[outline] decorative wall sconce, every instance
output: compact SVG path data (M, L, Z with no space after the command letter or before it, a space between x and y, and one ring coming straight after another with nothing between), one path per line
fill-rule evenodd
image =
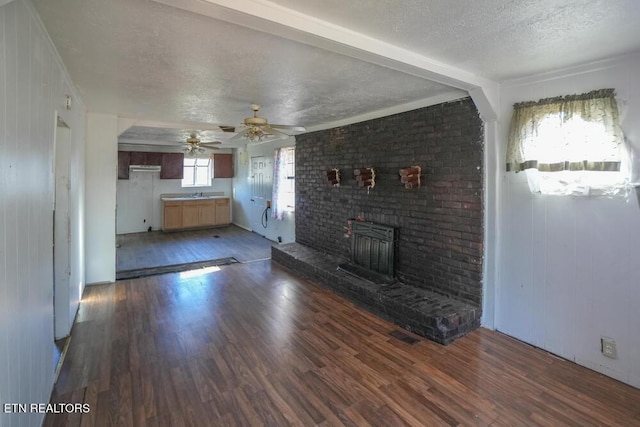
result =
M330 169L326 171L326 173L327 181L334 187L339 187L340 185L340 173L339 169Z
M401 181L407 189L420 188L421 184L421 166L411 166L411 167L399 170L399 173Z
M354 170L354 175L357 183L359 187L366 187L368 191L375 186L375 172L373 168L360 168Z

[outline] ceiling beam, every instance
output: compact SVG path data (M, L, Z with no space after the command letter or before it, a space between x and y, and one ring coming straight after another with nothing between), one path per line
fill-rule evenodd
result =
M181 122L156 121L136 118L122 117L118 117L118 136L122 135L125 131L134 126L148 127L170 129L189 129L195 131L200 131L209 130L219 132L224 132L219 126L208 123L196 122L191 122L187 121Z
M160 3L202 15L250 28L382 66L466 91L470 94L484 119L488 121L495 121L498 103L499 87L497 82L455 67L443 63L386 42L276 4L266 0L152 0Z

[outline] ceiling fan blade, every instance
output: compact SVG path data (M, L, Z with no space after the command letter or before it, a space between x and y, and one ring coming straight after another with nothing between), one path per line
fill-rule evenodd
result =
M302 126L285 125L273 124L269 124L268 126L272 128L283 129L292 130L290 131L299 132L305 132L306 128Z
M210 146L206 146L201 144L199 147L204 149L215 150L219 150L220 148L221 147Z
M202 146L213 145L218 145L223 143L220 141L213 141L211 142L203 142L198 145Z
M263 127L262 129L265 134L274 136L282 138L286 138L291 136L283 132L281 132L275 129L270 125L267 126Z
M248 132L249 130L248 128L244 130L240 132L239 132L228 140L228 141L232 142L235 141L239 141L243 139Z

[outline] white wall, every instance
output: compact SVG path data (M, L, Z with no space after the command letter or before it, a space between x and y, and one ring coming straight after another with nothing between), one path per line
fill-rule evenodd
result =
M495 328L510 335L636 387L640 387L640 228L640 208L635 194L628 200L533 195L529 191L525 174L504 173L506 142L513 103L561 95L581 93L600 88L615 88L624 113L622 128L637 153L640 148L640 85L636 82L640 72L640 55L561 73L544 75L507 83L502 88L500 119L498 134L498 212L499 242L497 283L495 297ZM600 353L600 340L602 336L615 338L619 358L610 360Z
M192 194L196 192L213 193L220 193L231 198L233 178L216 178L212 179L211 185L206 187L193 187L185 188L181 187L181 180L173 179L160 179L160 173L140 172L131 172L128 180L117 179L117 234L122 234L147 231L149 225L155 230L162 229L162 203L160 199L162 194ZM227 153L231 150L220 150L219 153Z
M235 177L233 181L233 223L239 226L255 232L275 242L280 236L282 243L295 242L295 215L288 212L283 220L276 220L269 217L266 230L260 224L261 205L256 208L251 201L252 189L250 158L257 156L265 156L273 167L275 149L282 147L290 147L295 145L295 139L293 138L255 145L250 144L245 148L236 149L235 162ZM271 194L273 182L272 169L265 180L269 194Z
M86 253L86 284L93 284L111 282L115 282L116 240L116 211L117 151L118 123L117 116L108 114L87 113L86 177L86 237L85 241Z
M84 158L85 114L83 104L77 96L51 42L30 2L26 0L17 0L0 7L0 403L48 403L53 383L53 265L52 256L54 139L57 113L71 128L71 256L71 283L76 289L69 302L69 317L75 316L78 296L84 286L83 253ZM5 414L0 410L0 426L33 426L42 423L43 414ZM74 107L69 111L64 108L65 94L73 95Z

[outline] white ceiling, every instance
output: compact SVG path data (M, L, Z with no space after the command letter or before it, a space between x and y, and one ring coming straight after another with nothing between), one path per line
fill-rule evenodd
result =
M116 114L137 127L124 136L127 142L168 140L195 130L210 129L205 138L225 140L234 134L221 133L216 125L238 125L251 114L249 103L261 104L260 115L277 124L301 125L313 130L406 110L458 98L470 92L478 103L495 101L496 82L640 51L640 3L636 0L542 0L534 2L526 0L443 1L427 0L382 1L364 0L135 0L34 0L35 5L88 110Z

